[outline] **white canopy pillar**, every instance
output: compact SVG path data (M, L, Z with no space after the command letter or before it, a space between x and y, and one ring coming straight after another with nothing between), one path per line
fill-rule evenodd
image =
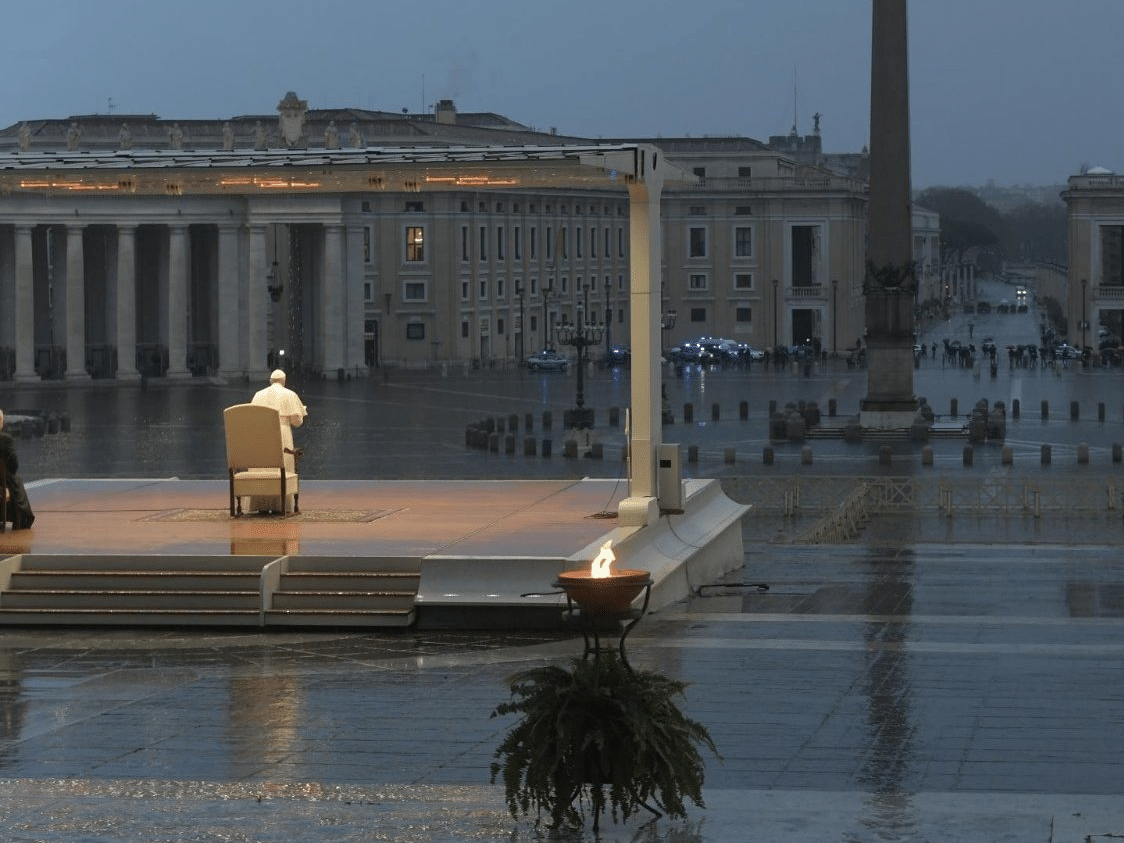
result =
M66 226L67 235L66 242L65 346L66 350L66 362L65 377L69 380L90 379L86 366L84 270L84 255L83 251L84 225L71 224Z
M360 225L349 225L346 232L346 303L344 309L344 321L346 343L345 354L345 364L349 370L364 374L368 373L365 356L364 337L365 304L364 293L364 254L363 245L364 227Z
M32 225L16 224L15 229L15 321L14 325L16 366L14 376L17 382L37 381L40 377L35 373L34 298L34 279L32 233Z
M266 245L266 226L256 223L249 226L249 254L248 275L245 284L247 311L242 324L247 333L246 372L253 381L265 379L268 373L267 307L268 287L266 280L268 270Z
M621 502L619 512L622 526L641 526L656 522L659 514L656 466L657 451L662 439L660 328L662 246L661 241L660 198L663 183L655 166L655 153L650 153L651 159L642 169L641 176L630 180L630 324L632 348L630 430L630 496Z
M136 366L136 310L135 306L136 292L136 226L132 224L118 224L117 229L117 246L115 282L115 343L117 351L117 367L115 377L119 380L138 380L140 376Z

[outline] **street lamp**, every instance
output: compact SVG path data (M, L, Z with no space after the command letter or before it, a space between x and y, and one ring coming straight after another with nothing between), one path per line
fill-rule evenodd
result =
M779 279L772 279L773 291L773 338L774 354L779 347L778 326L778 289Z
M1086 297L1087 279L1082 278L1081 281L1082 295L1081 318L1080 324L1082 333L1081 353L1083 362L1085 360L1086 346L1087 339L1086 332L1089 323L1086 317Z
M594 409L585 407L584 400L584 371L586 360L586 349L601 342L604 328L585 318L589 311L588 306L589 289L587 285L584 289L585 309L574 323L564 323L557 326L557 337L560 344L577 348L577 375L575 408L567 413L567 427L581 430L593 428L594 419Z
M837 357L837 299L838 279L832 279L833 300L832 355L833 358Z
M518 330L516 336L516 358L521 364L525 355L524 344L524 290L521 283L517 282L515 290L517 296L519 300L519 315Z
M663 376L663 369L662 362L666 357L666 345L665 334L674 328L677 317L677 310L669 309L660 316L661 340L661 408L662 424L667 425L674 424L674 417L671 411L669 400L666 393L666 381Z
M543 310L544 324L546 327L546 339L544 348L548 349L552 348L551 331L551 322L549 316L549 304L552 296L553 284L551 279L547 286L543 290Z

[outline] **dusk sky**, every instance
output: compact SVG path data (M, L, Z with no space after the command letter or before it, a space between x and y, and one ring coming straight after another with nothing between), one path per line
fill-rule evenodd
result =
M414 5L378 0L199 0L175 4L142 0L59 0L5 5L6 46L0 57L5 94L0 99L0 127L32 119L96 113L154 113L166 119L222 118L253 114L275 115L277 102L291 89L315 108L346 107L417 112L449 97L460 111L492 111L536 128L595 138L739 135L766 141L770 135L812 131L812 114L819 112L825 152L858 152L868 143L871 0L432 0ZM1124 172L1124 113L1117 90L1124 73L1124 1L1107 0L911 0L909 7L913 186L1057 184L1086 164Z

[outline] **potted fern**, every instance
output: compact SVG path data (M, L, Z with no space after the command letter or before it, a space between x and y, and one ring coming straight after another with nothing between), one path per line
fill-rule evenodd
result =
M503 780L508 808L515 819L534 813L538 825L546 815L551 828L582 825L588 808L593 814L593 831L598 831L600 815L608 805L613 821L626 820L642 807L658 817L664 814L674 818L686 816L685 799L704 808L701 791L705 772L699 746L719 755L706 727L684 716L674 701L688 685L651 671L634 671L610 650L592 659L574 658L568 669L555 665L541 666L515 674L510 681L511 700L498 706L491 716L523 715L497 748L491 768L491 781Z

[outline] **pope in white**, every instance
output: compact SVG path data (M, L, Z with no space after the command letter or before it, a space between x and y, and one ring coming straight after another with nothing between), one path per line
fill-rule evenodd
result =
M292 428L301 426L307 414L307 408L301 401L296 392L286 387L286 373L278 368L271 373L269 386L256 392L251 403L270 407L278 411L283 445L285 449L284 461L286 473L296 473L296 466ZM281 511L279 498L255 497L251 499L251 510Z

